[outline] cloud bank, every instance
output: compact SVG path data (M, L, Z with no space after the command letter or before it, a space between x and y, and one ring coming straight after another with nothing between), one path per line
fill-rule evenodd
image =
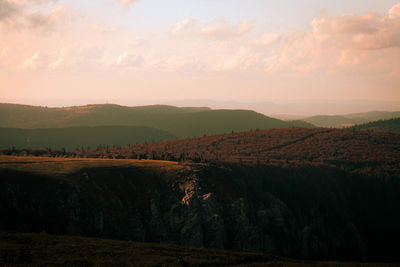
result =
M369 13L359 16L351 14L338 17L331 17L315 18L312 23L314 35L319 40L323 42L332 42L343 47L354 49L381 49L400 46L400 4L397 4L388 11L384 16L374 13Z
M187 93L230 95L231 91L240 96L248 96L252 87L261 96L264 90L275 95L296 94L300 95L321 94L324 87L334 95L344 96L353 88L358 95L364 96L364 92L369 91L369 97L380 95L377 88L386 88L387 95L399 96L400 72L400 4L395 5L383 13L348 14L341 16L331 16L323 15L310 19L307 30L292 32L271 31L271 28L247 18L232 23L232 18L219 17L206 21L188 18L158 28L140 29L143 25L133 27L105 22L95 16L66 26L70 21L69 10L54 1L38 0L0 0L0 83L5 84L22 84L19 88L30 88L34 86L23 81L37 81L36 87L41 88L43 81L55 80L47 86L77 88L82 84L103 89L120 87L145 88L171 88L176 95ZM113 0L116 15L122 8ZM123 11L126 20L133 10L128 9ZM130 5L136 1L118 1L124 5ZM36 34L50 30L52 34ZM160 89L158 93L167 93Z

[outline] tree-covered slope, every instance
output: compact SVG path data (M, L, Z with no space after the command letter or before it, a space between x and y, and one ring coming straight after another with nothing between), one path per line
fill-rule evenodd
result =
M74 149L82 147L90 147L95 148L100 145L117 145L124 146L124 145L175 139L175 136L165 131L147 127L127 126L99 126L95 127L80 127L58 128L30 129L0 128L0 148L8 148L12 147L19 148L47 148L58 149L62 148L69 149Z
M395 132L400 133L400 118L395 118L397 119L381 120L372 122L364 124L354 126L355 129L367 129L377 131L382 131Z

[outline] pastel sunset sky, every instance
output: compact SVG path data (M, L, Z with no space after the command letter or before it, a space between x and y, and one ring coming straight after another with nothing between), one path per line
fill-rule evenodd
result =
M391 0L337 0L333 1L303 0L251 0L245 1L227 0L48 0L0 0L0 98L17 100L58 99L97 99L104 102L108 99L144 99L157 101L161 100L210 99L252 100L267 101L277 99L291 101L327 99L333 100L400 101L400 2Z

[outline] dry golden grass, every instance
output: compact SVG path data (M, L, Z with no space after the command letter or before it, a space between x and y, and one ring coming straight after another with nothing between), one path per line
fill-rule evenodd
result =
M4 168L26 172L48 175L64 175L73 173L86 168L117 167L130 167L151 168L155 170L172 171L182 170L188 168L187 166L181 165L176 162L167 161L147 160L119 159L112 159L68 158L40 157L36 157L30 156L26 157L8 156L0 155L0 168Z

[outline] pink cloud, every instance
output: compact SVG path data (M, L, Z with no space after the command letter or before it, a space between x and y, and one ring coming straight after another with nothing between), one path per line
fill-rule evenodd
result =
M331 17L315 18L312 23L313 27L313 33L318 40L328 43L329 42L338 46L351 49L381 49L393 47L400 47L400 3L391 8L386 14L382 15L374 13L368 13L359 16L350 14L350 15L339 16Z

